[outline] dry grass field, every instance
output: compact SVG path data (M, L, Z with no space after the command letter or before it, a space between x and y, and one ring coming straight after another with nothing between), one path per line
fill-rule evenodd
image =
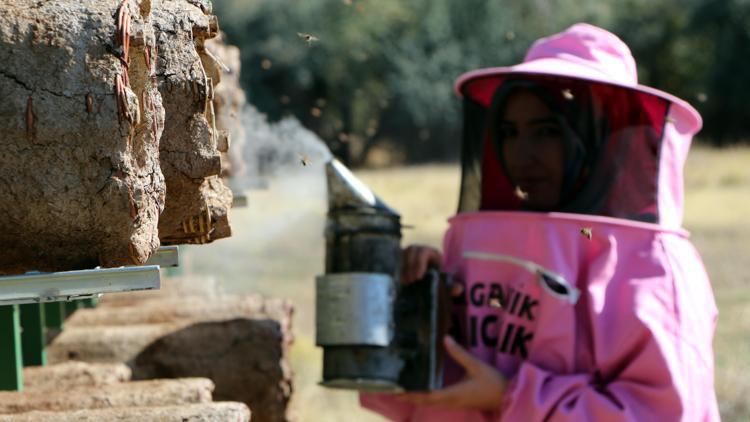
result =
M297 337L290 356L296 375L295 395L292 405L293 412L301 421L364 421L381 419L359 408L355 393L328 390L316 385L320 375L321 351L314 346L314 276L323 272L324 251L323 234L326 205L322 163L312 163L307 167L298 166L288 169L283 176L271 180L269 189L248 192L249 207L232 210L233 237L211 245L185 248L182 255L183 271L211 274L219 279L228 290L239 292L254 292L291 298L296 303L295 331ZM711 276L720 312L720 319L714 345L716 353L716 385L724 421L750 421L750 292L750 220L750 148L719 150L695 147L689 158L686 175L687 192L685 224L702 256ZM449 165L432 165L381 170L362 171L357 173L382 199L401 212L403 222L415 227L404 232L404 244L420 242L439 246L446 219L455 211L459 178L458 167Z

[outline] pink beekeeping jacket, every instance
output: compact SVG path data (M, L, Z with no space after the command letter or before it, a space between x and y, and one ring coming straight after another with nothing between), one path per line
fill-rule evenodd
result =
M409 405L388 395L362 395L362 405L398 421L650 421L707 421L719 419L713 384L713 356L711 346L717 312L708 279L700 258L683 231L664 229L657 225L604 217L516 212L479 212L462 214L452 219L444 241L445 269L466 283L465 295L456 304L453 336L479 358L492 364L511 381L505 395L498 398L498 413L467 412ZM534 263L559 275L582 292L575 304L545 290L537 274L513 262L489 261L462 257L465 251L492 253ZM446 380L453 383L461 376L454 363L446 366ZM591 228L592 239L580 234L583 228Z
M576 90L589 89L604 106L610 132L598 158L606 171L590 174L588 183L600 184L601 208L590 215L518 211L519 205L483 130L465 132L463 143L484 154L474 162L465 158L462 191L481 190L478 211L463 212L452 218L443 243L444 269L465 283L465 295L455 304L452 335L477 357L494 366L510 381L494 412L473 412L412 405L387 394L362 394L362 405L397 421L719 421L714 385L712 339L718 314L706 270L682 227L684 195L683 168L693 136L701 127L700 115L687 103L668 94L637 84L636 65L626 45L610 32L580 23L559 34L537 41L519 66L471 71L457 81L457 90L477 113L487 113L495 91L509 75L535 77L553 92L566 92L575 99L581 98ZM581 293L575 301L548 291L539 275L539 269L559 276ZM444 369L447 384L459 381L462 373L455 363L448 361ZM488 260L467 256L467 252L490 254L501 259ZM580 232L590 228L591 239Z

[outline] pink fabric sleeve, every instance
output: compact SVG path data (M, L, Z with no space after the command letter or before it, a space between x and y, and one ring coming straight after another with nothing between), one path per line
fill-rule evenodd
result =
M701 283L700 276L692 279L681 276L694 265L687 264L681 268L671 268L671 276L637 268L630 271L651 273L606 284L593 282L582 296L577 308L575 367L567 373L552 373L534 364L533 358L523 362L510 382L503 401L501 421L676 421L719 421L713 385L713 354L711 346L716 312L708 283Z
M682 412L680 401L674 388L665 384L669 380L661 380L656 377L652 380L657 385L648 385L643 381L615 380L603 385L598 385L590 374L559 375L553 374L525 362L507 392L501 421L517 421L521 420L536 421L635 421L654 420L671 421L678 420Z

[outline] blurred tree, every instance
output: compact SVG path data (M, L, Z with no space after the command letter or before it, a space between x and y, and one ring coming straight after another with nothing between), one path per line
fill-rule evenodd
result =
M665 90L689 101L700 111L704 118L703 136L718 146L747 139L750 134L750 123L746 117L746 98L750 93L750 59L750 2L743 0L623 0L618 7L631 12L620 14L612 28L631 48L639 64L639 74L641 82Z
M236 24L223 25L231 42L239 45L243 53L243 79L250 101L274 120L287 113L296 115L305 125L318 133L343 158L351 154L346 150L354 149L355 158L361 155L367 139L373 137L389 104L391 93L383 75L389 74L389 63L384 59L380 42L383 35L391 36L407 25L405 8L399 0L380 0L376 2L358 2L348 5L340 0L320 0L300 2L295 0L256 1L251 13ZM236 1L216 3L217 13L221 16L232 11ZM312 34L319 40L307 43L299 34Z
M705 0L698 3L692 11L690 18L689 34L695 41L688 60L699 60L702 65L701 72L693 76L700 81L703 88L699 95L700 106L705 122L705 133L710 136L715 144L722 145L750 139L750 122L747 103L750 95L750 30L750 2L746 0Z
M694 103L709 117L705 132L721 141L736 135L746 136L748 125L744 118L741 93L750 94L747 81L749 13L747 0L553 0L505 1L465 0L458 2L419 0L221 0L213 4L230 41L242 48L243 84L252 103L274 120L291 113L322 137L338 157L355 165L363 162L374 145L386 145L401 152L410 162L455 159L459 152L460 104L453 92L453 82L459 74L472 69L518 63L533 40L560 30L581 20L613 30L629 44L638 62L641 82L675 93ZM308 42L299 34L312 34L317 40ZM715 42L723 48L711 50Z
M560 30L576 22L577 18L595 10L605 15L598 0L559 0L519 2L506 1L466 0L459 2L438 2L427 0L413 0L409 2L412 15L411 26L396 40L384 47L390 52L385 56L392 64L393 72L388 75L387 83L401 102L410 119L408 127L401 129L407 155L412 161L454 158L458 156L458 140L461 122L460 105L453 91L453 84L457 76L467 71L483 67L510 65L521 61L526 50L535 39ZM593 13L589 13L589 21L596 21Z

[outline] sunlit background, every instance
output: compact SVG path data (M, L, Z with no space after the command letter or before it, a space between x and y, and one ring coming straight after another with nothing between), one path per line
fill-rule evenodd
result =
M329 150L344 161L414 228L405 232L404 243L440 244L446 218L455 212L459 178L458 155L461 118L460 103L452 93L454 78L469 69L518 63L533 40L583 20L614 31L630 46L639 65L640 82L671 92L695 105L706 121L689 158L686 173L686 226L702 255L712 280L721 315L714 344L716 355L716 387L724 421L750 421L750 281L747 246L750 242L750 148L744 146L750 138L746 100L750 91L750 2L739 0L556 0L513 1L349 0L218 0L213 3L228 43L240 46L242 57L241 80L252 108L245 112L248 151L263 158L249 167L248 207L232 209L233 237L206 246L186 248L185 271L213 275L231 290L291 298L295 304L295 342L291 355L296 381L291 413L303 421L381 420L358 407L355 393L328 390L318 386L322 354L314 345L314 276L323 272L323 233L326 209L323 165Z
M388 150L393 161L406 163L456 159L458 149L456 135L460 129L460 104L452 93L453 82L460 73L481 67L508 65L520 62L531 42L581 21L599 25L619 35L630 47L637 61L640 82L665 90L693 103L707 120L700 140L721 146L749 138L750 132L745 103L750 91L750 3L742 0L565 0L494 1L480 0L443 1L419 0L216 0L215 9L229 41L242 49L242 81L250 102L273 120L290 113L319 135L339 157L354 164L382 164L383 156L372 149ZM305 33L315 37L306 42Z

